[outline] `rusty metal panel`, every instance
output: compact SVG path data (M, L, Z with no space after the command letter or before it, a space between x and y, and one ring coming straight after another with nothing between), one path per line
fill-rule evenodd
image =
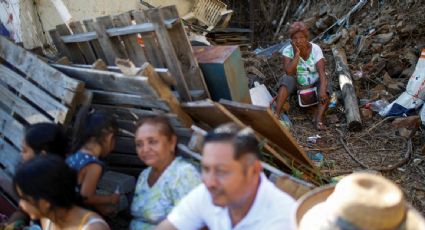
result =
M238 46L196 46L198 47L193 47L195 55L202 70L205 78L205 80L213 100L217 101L223 98L224 99L240 102L250 103L250 99L248 85L248 81L242 59L240 50Z

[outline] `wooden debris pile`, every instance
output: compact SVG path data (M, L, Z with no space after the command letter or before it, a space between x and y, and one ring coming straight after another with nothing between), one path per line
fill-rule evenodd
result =
M16 198L12 184L12 177L21 158L22 142L25 131L25 127L31 124L41 122L53 122L68 125L83 94L84 88L84 83L71 78L51 67L33 54L18 46L1 35L0 38L0 111L0 188L10 196Z

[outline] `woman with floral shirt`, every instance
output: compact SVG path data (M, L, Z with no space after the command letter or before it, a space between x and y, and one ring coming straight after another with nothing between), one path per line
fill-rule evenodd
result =
M134 196L131 207L131 212L133 219L130 224L130 229L136 230L152 229L164 219L173 208L184 196L201 182L200 176L198 170L191 164L181 157L175 155L175 149L177 141L176 135L172 127L165 116L150 116L144 118L138 123L135 135L136 152L141 160L148 166L140 175L137 182Z

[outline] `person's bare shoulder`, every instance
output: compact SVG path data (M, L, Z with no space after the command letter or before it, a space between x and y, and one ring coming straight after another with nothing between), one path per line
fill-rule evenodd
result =
M177 230L177 228L175 228L171 222L167 219L166 219L160 223L155 229L156 230Z

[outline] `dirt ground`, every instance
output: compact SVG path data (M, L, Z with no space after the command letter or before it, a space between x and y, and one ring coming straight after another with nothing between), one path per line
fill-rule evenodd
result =
M358 99L364 101L373 101L384 99L390 102L399 96L404 90L409 78L412 74L421 50L425 47L425 6L424 1L368 1L365 6L351 16L344 36L343 28L330 30L328 34L316 42L322 47L326 60L326 71L329 79L333 84L334 91L338 94L339 88L331 46L338 45L345 49L351 74L355 79L354 83ZM308 152L323 154L324 159L320 166L323 176L330 178L365 169L377 171L398 184L403 190L407 198L421 213L425 214L425 154L420 151L425 144L423 128L414 133L410 141L397 129L391 125L392 119L386 119L371 111L371 118L363 117L363 129L358 132L350 132L347 128L344 107L340 97L337 102L337 106L328 110L326 120L329 130L318 132L313 127L311 116L297 106L294 98L290 99L291 108L288 113L293 125L291 131L301 146ZM287 38L286 30L290 21L303 20L310 26L311 36L315 37L348 12L358 1L312 1L309 7L298 19L292 18L287 19L276 43ZM250 52L244 52L245 64L259 70L261 74L247 71L251 83L255 80L265 84L273 95L277 93L276 82L282 74L281 57L278 53L270 57L258 56ZM265 27L264 31L256 31L256 34L262 34L255 44L266 45L264 37L273 36L274 26ZM329 38L340 31L343 35L336 42L330 43ZM321 136L315 144L309 143L306 138L317 134ZM281 4L281 11L276 13L276 19L284 11ZM264 1L272 5L272 0Z

